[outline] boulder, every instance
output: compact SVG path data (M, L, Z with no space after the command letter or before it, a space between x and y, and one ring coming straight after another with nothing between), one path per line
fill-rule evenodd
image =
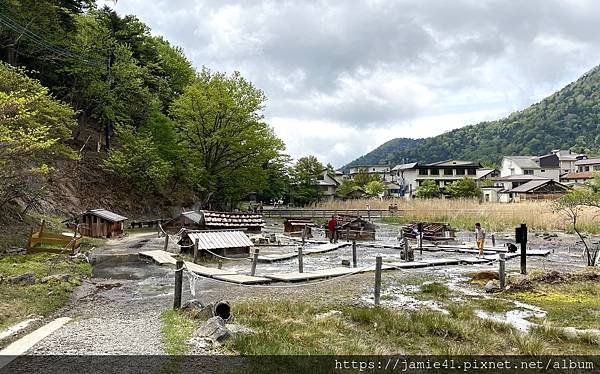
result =
M34 272L29 272L27 273L11 277L8 278L8 282L12 284L35 284L36 280L36 277Z
M70 278L70 274L59 274L57 275L53 275L45 277L41 279L40 278L40 283L52 283L54 282L59 283L64 282L68 282Z
M349 268L350 264L350 260L342 260L341 264L343 265L341 266L348 266Z
M186 301L185 301L181 307L182 310L201 309L204 307L202 303L199 301L195 299L191 299Z
M214 342L221 343L225 342L232 335L230 330L225 326L225 322L220 316L216 316L211 318L204 324L199 328L198 328L194 334L194 337L205 338L209 339Z
M499 292L501 288L492 281L488 281L486 285L485 286L485 291L486 293L490 293Z

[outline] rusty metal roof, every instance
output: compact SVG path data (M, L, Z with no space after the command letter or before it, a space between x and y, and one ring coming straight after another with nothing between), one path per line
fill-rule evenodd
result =
M118 222L126 220L128 218L104 209L93 209L88 211L84 213L82 215L91 214L112 222Z
M198 238L199 250L208 249L208 250L219 249L234 248L251 247L253 244L243 231L235 231L227 230L225 231L191 231L186 232L187 235L194 244Z

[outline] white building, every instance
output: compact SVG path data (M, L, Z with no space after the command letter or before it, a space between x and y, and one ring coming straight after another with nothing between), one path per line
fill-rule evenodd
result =
M573 172L577 171L576 161L587 159L587 156L584 154L572 154L570 150L552 150L551 153L557 155L559 160L560 174L564 174Z
M505 156L502 161L502 165L500 173L501 177L505 177L515 175L527 175L540 177L553 180L557 182L560 180L561 171L559 159L556 154L548 154L550 155L538 156Z
M600 171L600 157L595 157L597 158L592 158L579 160L575 162L575 166L577 167L577 171L580 172L587 172Z
M337 188L340 183L337 179L330 175L327 169L325 169L318 178L317 183L321 192L323 196L323 200L328 200L330 201L334 199L336 194Z

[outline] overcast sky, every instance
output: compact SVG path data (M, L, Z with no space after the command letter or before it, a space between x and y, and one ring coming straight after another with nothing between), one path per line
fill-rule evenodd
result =
M238 70L266 93L269 99L265 113L267 121L286 143L288 152L295 158L314 153L322 162L339 167L394 137L430 137L451 129L485 120L496 119L529 105L576 79L585 72L600 63L600 7L595 0L486 1L482 0L392 1L375 0L329 1L127 0L119 0L116 5L109 2L120 14L134 14L151 27L153 32L182 47L196 67L206 66L214 70L229 72Z

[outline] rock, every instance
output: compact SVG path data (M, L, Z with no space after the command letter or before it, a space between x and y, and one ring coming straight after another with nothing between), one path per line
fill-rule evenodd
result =
M182 310L201 309L204 307L202 303L199 301L195 299L191 299L186 301L185 301L181 307Z
M488 293L492 293L500 291L500 289L498 285L497 285L492 281L488 281L486 285L485 286L485 292Z
M248 327L242 325L236 324L228 324L227 327L231 333L232 335L243 334L254 334L257 332L256 331Z
M342 266L348 266L349 268L350 264L350 260L342 260Z
M64 282L68 282L70 278L69 274L60 274L56 275L53 275L45 277L40 280L40 283L50 283L54 282L59 283Z
M11 277L8 278L8 282L12 284L35 284L36 280L35 273L33 272L29 272L27 273Z
M225 322L220 316L216 316L209 319L206 323L196 330L193 337L207 338L214 342L221 343L225 342L232 335L229 329L225 326Z

